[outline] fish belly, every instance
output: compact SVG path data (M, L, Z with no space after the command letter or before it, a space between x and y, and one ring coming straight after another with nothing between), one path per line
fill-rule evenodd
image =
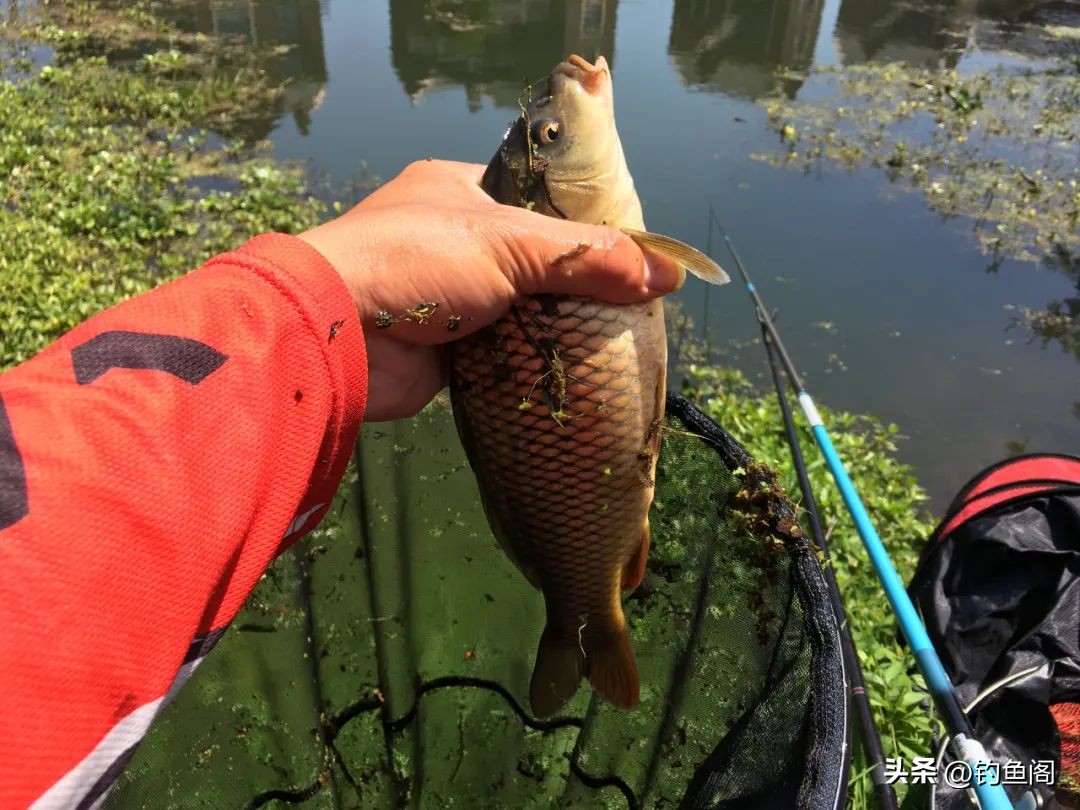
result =
M496 324L455 344L452 396L456 422L479 486L490 525L503 548L534 586L544 591L548 619L533 681L533 708L543 715L566 700L584 675L603 693L602 655L606 646L621 647L613 653L626 659L617 666L632 669L632 683L616 683L606 696L623 706L637 702L637 677L621 608L620 589L639 582L647 549L647 516L653 493L653 475L659 444L665 389L666 345L661 302L616 307L580 298L540 296L530 299ZM563 679L550 700L536 699L536 680L541 674L545 640L561 650Z

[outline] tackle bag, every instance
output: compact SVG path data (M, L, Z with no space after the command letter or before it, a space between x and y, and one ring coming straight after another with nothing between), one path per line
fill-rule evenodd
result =
M1000 768L1000 778L1015 804L1029 789L1043 807L1080 806L1080 506L1080 457L1041 453L1008 459L979 473L960 491L929 541L910 584L910 591L979 739ZM965 793L938 782L932 804L937 809L970 807ZM1031 764L1053 762L1052 776L1045 765Z

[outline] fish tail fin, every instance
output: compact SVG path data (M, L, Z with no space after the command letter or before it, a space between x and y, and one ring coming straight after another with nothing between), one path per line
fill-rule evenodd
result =
M530 702L533 713L539 717L546 717L560 710L576 692L585 670L585 660L577 639L562 637L548 624L544 630L539 643L535 666L530 686Z
M639 680L635 657L627 627L624 625L621 630L606 635L592 641L587 650L588 673L591 684L599 695L622 709L632 709L637 705L639 698Z

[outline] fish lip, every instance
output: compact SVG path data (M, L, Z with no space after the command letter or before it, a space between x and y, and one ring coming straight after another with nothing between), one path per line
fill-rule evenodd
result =
M605 58L601 54L593 64L579 55L573 54L554 68L553 75L563 75L577 82L590 93L595 93L602 88L610 81L610 68Z

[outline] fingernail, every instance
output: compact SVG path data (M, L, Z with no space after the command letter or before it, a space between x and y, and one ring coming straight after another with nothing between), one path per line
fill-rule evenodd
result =
M667 293L679 290L685 282L685 271L681 265L670 257L645 247L643 251L645 259L645 284L652 292Z

